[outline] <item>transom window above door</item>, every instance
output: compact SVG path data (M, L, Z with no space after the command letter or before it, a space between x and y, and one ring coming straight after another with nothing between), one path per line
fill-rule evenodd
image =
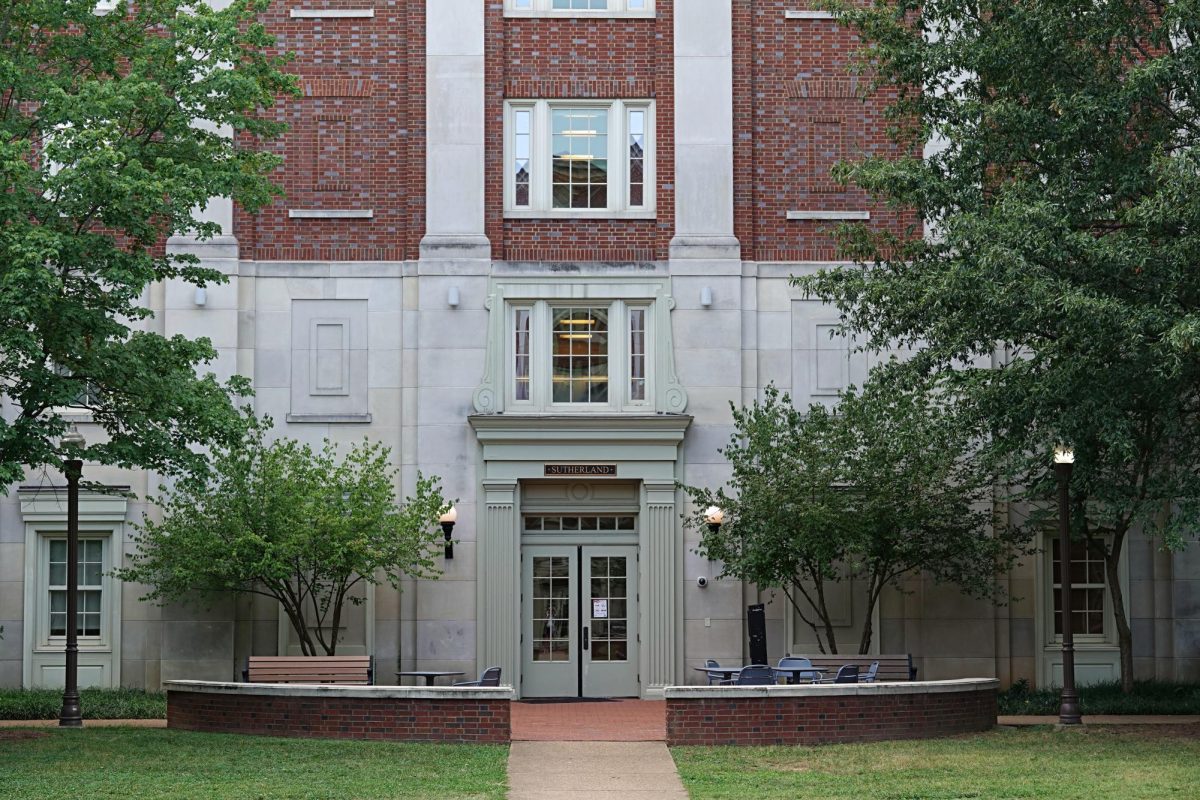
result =
M609 101L513 101L508 102L505 115L505 215L510 218L655 218L655 169L652 101L613 100Z
M509 16L616 16L653 17L655 0L505 0L505 13Z
M650 401L652 377L648 371L650 343L646 335L650 305L616 300L602 305L575 305L538 301L525 305L513 305L510 311L509 400L513 407L533 410L598 408L611 410L644 408Z

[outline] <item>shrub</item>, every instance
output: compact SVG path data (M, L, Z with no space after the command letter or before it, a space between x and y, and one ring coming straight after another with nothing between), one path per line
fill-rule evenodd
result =
M160 719L166 717L166 698L163 692L149 692L133 689L93 689L81 689L81 706L84 719ZM0 719L11 720L42 720L58 718L62 703L62 691L46 689L0 689Z
M1151 681L1135 682L1132 694L1123 693L1119 681L1079 686L1080 707L1082 714L1135 715L1183 715L1200 714L1200 684ZM999 714L1004 715L1056 715L1059 709L1060 693L1058 688L1031 689L1027 681L1021 680L999 695Z

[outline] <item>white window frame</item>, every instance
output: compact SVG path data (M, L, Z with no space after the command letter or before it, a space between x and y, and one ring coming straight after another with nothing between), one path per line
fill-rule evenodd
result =
M506 100L504 115L504 217L512 219L656 219L656 185L655 101L648 99L573 99L569 100ZM608 108L608 206L604 209L553 209L552 186L552 110L564 108ZM526 207L517 207L514 170L515 156L514 140L515 130L514 115L516 111L531 111L530 175L530 204ZM645 132L643 190L643 204L636 207L629 206L629 111L645 111Z
M1059 592L1053 580L1053 549L1058 539L1058 532L1046 532L1040 557L1043 562L1043 591L1045 595L1045 602L1042 610L1046 635L1045 644L1049 646L1061 646L1062 634L1054 632L1055 603ZM1103 634L1074 633L1073 639L1076 644L1113 644L1117 641L1115 621L1112 604L1112 591L1106 575L1104 583ZM1072 589L1087 588L1094 585L1073 583ZM1069 559L1063 566L1069 570Z
M65 541L66 533L62 531L39 531L38 543L37 594L35 599L37 642L39 649L60 650L65 649L66 635L52 635L50 631L50 594L49 557L51 541ZM102 549L100 628L99 636L79 634L77 638L80 649L106 650L111 648L113 620L112 607L114 588L112 579L109 574L113 568L112 557L112 531L80 531L79 541L81 545L86 541L100 541ZM80 589L92 589L81 585Z
M656 344L651 332L656 308L652 300L556 300L515 301L508 304L506 311L505 385L506 405L514 411L568 413L625 412L648 411L654 409ZM556 308L601 308L608 312L609 384L608 401L602 403L553 402L553 315ZM633 400L630 382L632 357L630 352L629 313L630 308L645 310L645 371L646 389L642 400ZM530 399L521 401L516 398L516 370L515 323L518 310L530 310Z
M505 0L504 13L506 17L591 17L656 18L655 0L641 0L642 8L634 8L637 4L636 0L608 0L606 9L554 9L552 0Z

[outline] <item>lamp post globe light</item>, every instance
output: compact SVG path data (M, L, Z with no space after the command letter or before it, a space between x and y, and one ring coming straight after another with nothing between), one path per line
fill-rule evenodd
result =
M453 529L457 519L457 508L453 505L439 517L439 522L442 528L445 540L444 553L445 559L454 559L453 543L451 538Z
M78 688L78 558L79 486L83 462L79 457L86 444L84 437L73 428L61 440L62 450L71 456L62 463L68 487L67 532L67 583L65 665L64 691L59 721L60 727L82 727L82 718Z
M1069 446L1059 445L1054 452L1054 469L1057 480L1058 497L1059 549L1059 569L1063 673L1059 719L1060 725L1079 725L1081 721L1075 682L1072 622L1070 559L1071 546L1069 486L1074 460L1074 452Z

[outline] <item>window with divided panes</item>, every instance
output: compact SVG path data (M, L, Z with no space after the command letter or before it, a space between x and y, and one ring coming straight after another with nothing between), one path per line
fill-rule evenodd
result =
M1069 558L1069 572L1071 580L1071 631L1076 636L1102 638L1106 633L1106 613L1107 591L1103 556L1090 550L1085 542L1071 542ZM1062 633L1062 607L1061 584L1062 567L1060 543L1056 537L1051 542L1050 548L1053 598L1053 635L1060 637Z
M505 211L511 217L555 216L560 217L653 216L654 194L653 102L648 100L591 100L587 101L514 100L507 103L506 125Z
M570 305L538 301L510 307L509 393L514 408L527 407L531 410L600 408L605 409L635 409L649 404L652 398L650 341L647 334L651 310L649 306L616 300L602 305Z
M100 637L102 633L102 609L104 573L104 541L97 539L80 539L77 566L78 582L76 634L81 637ZM47 588L49 595L48 614L49 636L54 637L65 637L67 633L67 541L63 539L50 539L48 543L48 577Z

